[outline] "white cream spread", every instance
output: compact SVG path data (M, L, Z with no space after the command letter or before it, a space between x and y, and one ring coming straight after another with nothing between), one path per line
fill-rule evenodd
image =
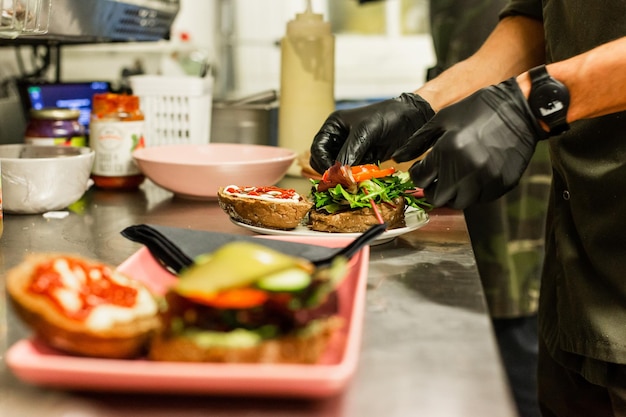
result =
M242 187L235 185L229 185L224 188L224 192L229 195L246 198L276 202L291 203L301 201L301 196L296 192L291 190L281 189L274 187L262 187L263 189L268 188L268 191L260 193L260 195L252 195L249 193L257 191L260 187ZM288 197L284 197L286 191L290 191ZM236 191L230 191L232 190L238 190Z
M86 325L93 330L102 330L111 328L117 323L128 323L138 318L149 317L157 314L157 305L151 294L145 288L137 288L138 292L135 306L128 308L106 304L95 307L89 315L86 321Z

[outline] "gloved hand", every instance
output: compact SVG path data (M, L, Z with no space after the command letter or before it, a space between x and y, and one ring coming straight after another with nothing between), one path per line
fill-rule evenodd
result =
M541 128L531 111L515 79L511 78L497 85L482 89L465 99L442 110L392 155L393 159L398 162L409 161L432 146L431 152L411 167L409 172L415 185L424 189L426 199L435 206L449 205L454 208L462 209L474 203L491 201L503 195L517 184L528 164L538 141L548 137L548 133Z
M311 148L310 164L318 173L322 173L337 161L343 164L355 165L365 163L376 163L388 160L393 152L401 145L429 119L433 116L434 112L429 104L418 95L411 93L404 93L398 97L358 108L335 111L330 115L314 138Z

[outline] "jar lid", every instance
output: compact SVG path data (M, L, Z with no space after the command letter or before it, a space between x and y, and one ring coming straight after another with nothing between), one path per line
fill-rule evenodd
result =
M80 115L80 111L78 110L62 108L45 108L41 109L30 109L30 116L35 119L56 120L74 120L78 119Z

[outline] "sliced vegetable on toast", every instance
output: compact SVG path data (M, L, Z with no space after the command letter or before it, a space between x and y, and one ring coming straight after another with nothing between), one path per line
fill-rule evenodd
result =
M347 273L347 258L339 257L327 268L317 268L307 260L287 255L255 242L234 241L221 247L211 254L206 255L179 274L178 281L166 295L167 306L161 313L164 326L151 344L149 358L156 360L182 361L298 363L316 363L323 353L330 338L340 328L342 321L338 315L338 299L335 290Z
M363 232L373 225L385 221L390 229L405 227L405 213L409 206L421 211L432 208L425 200L418 196L416 188L407 172L397 171L392 167L381 169L378 165L370 164L350 166L337 163L324 173L321 180L311 180L312 187L310 195L314 205L309 214L309 224L312 230L318 231L346 233Z

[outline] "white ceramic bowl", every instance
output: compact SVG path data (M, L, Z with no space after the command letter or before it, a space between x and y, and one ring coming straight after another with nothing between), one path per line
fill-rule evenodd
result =
M31 214L63 209L80 199L90 185L90 175L95 155L92 149L85 147L45 146L15 144L0 145L0 161L2 177L2 208L7 213Z
M284 177L296 156L295 152L284 148L260 145L213 143L201 145L188 144L174 145L150 146L132 152L134 159L145 176L161 187L185 198L200 199L216 199L219 187L232 184L239 185L265 186L274 185Z

